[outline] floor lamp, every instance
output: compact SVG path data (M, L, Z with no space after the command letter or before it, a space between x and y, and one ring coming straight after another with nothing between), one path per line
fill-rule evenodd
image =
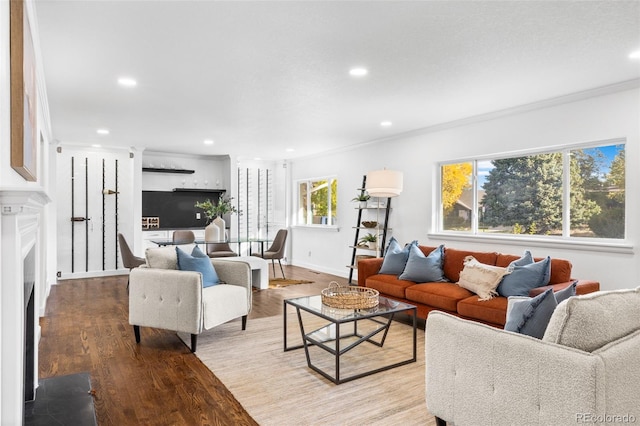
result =
M376 257L380 256L379 237L379 220L380 198L390 198L398 196L403 191L403 176L402 172L394 171L384 169L367 173L366 180L366 190L369 195L377 198L378 205L376 211L377 226L376 243Z

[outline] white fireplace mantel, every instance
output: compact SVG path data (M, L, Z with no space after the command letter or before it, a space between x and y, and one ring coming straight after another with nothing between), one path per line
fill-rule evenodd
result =
M0 389L0 424L6 425L22 424L24 407L24 332L24 309L25 303L23 262L32 246L40 247L41 241L42 214L44 206L51 201L44 189L38 187L0 188L0 233L1 237L0 254L0 375L2 379ZM36 266L36 285L44 278ZM34 359L37 384L37 340L34 344L36 352ZM41 261L36 250L36 265L39 265ZM39 321L35 318L36 328Z

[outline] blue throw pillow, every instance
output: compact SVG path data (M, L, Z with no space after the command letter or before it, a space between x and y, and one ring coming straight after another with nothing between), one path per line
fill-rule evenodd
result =
M534 261L533 256L529 250L525 250L525 251L522 257L510 263L509 267L522 266L528 265L535 262Z
M550 319L557 305L557 302L552 289L548 289L543 293L533 298L525 297L510 297L507 312L507 320L504 328L505 330L527 335L542 339Z
M417 283L432 282L446 282L447 280L444 276L443 268L444 250L444 244L435 249L427 256L419 249L417 245L411 244L408 259L403 272L398 278L402 280L412 281Z
M555 299L556 297L557 304L559 304L563 301L571 297L576 295L576 289L578 281L576 280L570 285L564 289L558 291L554 293Z
M413 244L417 245L417 240L402 248L394 237L392 237L386 249L382 265L379 272L381 274L387 274L398 275L402 273L408 260L410 249Z
M186 271L191 271L200 272L202 275L203 288L209 287L217 284L220 282L217 274L213 266L209 257L207 256L196 246L193 250L191 255L185 252L177 246L176 248L178 269Z
M498 294L505 297L516 296L528 296L531 289L547 285L549 283L551 260L549 256L538 262L532 262L527 264L523 264L526 260L526 252L524 257L511 263L509 266L510 273L503 278L497 289Z

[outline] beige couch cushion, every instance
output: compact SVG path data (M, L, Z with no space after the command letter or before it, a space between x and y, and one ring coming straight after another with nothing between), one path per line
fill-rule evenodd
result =
M590 352L640 329L640 287L634 289L595 292L585 295L570 298L558 305L551 318L543 338L544 341L555 343Z

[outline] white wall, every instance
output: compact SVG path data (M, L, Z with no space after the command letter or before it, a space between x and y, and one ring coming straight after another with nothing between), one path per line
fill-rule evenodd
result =
M195 170L194 174L150 173L142 173L142 190L170 191L174 188L188 188L208 190L215 189L224 189L228 191L231 177L229 171L229 156L198 156L173 153L164 153L145 151L142 157L142 167L170 168Z
M11 199L11 193L19 194L26 190L35 194L46 203L51 197L47 196L55 183L49 182L50 132L48 108L43 77L36 18L32 1L27 0L26 5L34 44L36 67L37 91L37 133L38 137L36 182L28 182L12 169L10 163L11 141L10 58L9 28L9 1L0 1L0 94L0 176L0 193ZM24 330L19 327L23 320L23 311L16 308L24 305L23 285L21 276L22 266L16 259L15 233L6 227L0 226L2 241L0 248L0 329L0 369L2 377L0 389L0 424L21 424L23 409L22 384L19 379L24 365L21 342L24 342ZM55 229L54 216L50 205L40 208L36 224L36 238L39 248L36 258L37 265L35 289L36 303L36 316L44 314L46 300L51 283L55 282L55 272L51 267L53 263L50 258L55 256L55 238L51 231ZM37 350L40 331L39 323L36 317L35 356L35 366L38 359ZM10 213L2 214L3 223L11 222ZM10 316L15 312L19 312L17 316Z
M63 145L59 146L61 152L56 154L57 208L57 267L62 279L109 275L126 271L122 264L117 242L117 232L121 233L130 241L133 237L134 228L140 224L140 220L134 220L133 208L136 195L134 191L134 159L130 157L128 150L116 150ZM106 195L103 215L103 159L104 169L105 189L118 190L117 212L115 195ZM88 232L84 222L71 222L71 217L89 217ZM72 215L72 195L71 162L74 158L73 213ZM88 265L86 254L87 237L88 239ZM86 174L85 160L89 168ZM74 261L72 271L72 248ZM104 267L103 264L103 244L104 246ZM87 189L89 197L84 197ZM103 223L105 237L103 243ZM72 240L72 227L74 235Z
M640 211L640 171L634 165L640 164L640 90L634 88L586 99L470 123L439 130L425 131L348 150L292 161L293 200L296 180L335 174L339 178L338 196L339 204L338 211L339 231L296 227L293 231L292 264L308 267L347 277L350 257L357 211L349 200L355 196L364 173L384 167L404 172L404 192L393 200L389 226L393 228L392 234L402 243L417 239L421 244L432 245L443 243L450 247L518 254L530 248L535 256L549 255L568 259L573 263L573 275L577 278L599 280L603 289L627 288L640 285L640 256L630 248L592 247L569 247L565 245L537 244L526 242L459 240L433 234L433 215L436 186L436 165L438 161L465 159L482 156L618 138L626 138L627 170L627 246L636 246L640 240L640 224L638 218ZM291 218L295 217L295 212L291 209Z

